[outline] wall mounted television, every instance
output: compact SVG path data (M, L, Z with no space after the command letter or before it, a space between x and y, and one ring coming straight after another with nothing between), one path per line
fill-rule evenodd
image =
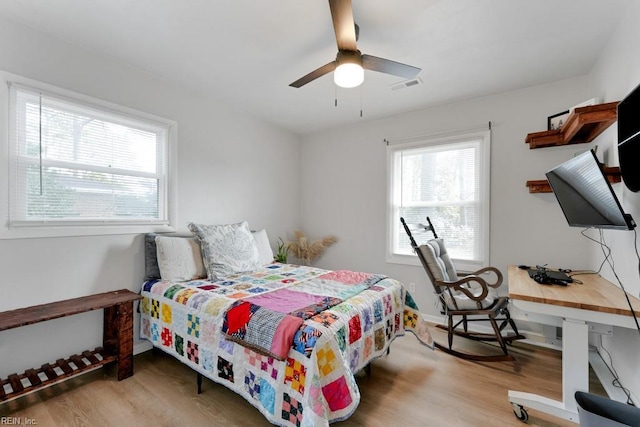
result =
M638 86L625 97L618 105L617 110L618 132L618 152L622 178L625 184L631 191L636 192L640 191L640 167L638 167L638 162L640 158L640 86Z
M565 216L569 225L575 227L632 230L636 224L630 215L624 212L610 184L606 178L593 150L589 150L563 163L546 173L549 182Z

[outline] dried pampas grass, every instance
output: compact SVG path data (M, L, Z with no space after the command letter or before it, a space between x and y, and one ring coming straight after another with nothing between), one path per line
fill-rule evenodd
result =
M306 264L310 264L315 259L321 256L329 246L337 242L339 240L334 236L329 236L322 239L309 242L306 236L302 231L296 230L295 235L296 240L292 242L288 242L288 246L292 254L297 258L301 260Z

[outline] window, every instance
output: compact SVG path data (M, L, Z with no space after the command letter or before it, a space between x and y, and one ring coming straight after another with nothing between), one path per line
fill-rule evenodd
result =
M175 123L76 94L65 95L11 82L9 89L10 120L9 155L10 162L8 230L44 228L71 229L103 228L98 234L123 231L123 227L130 232L147 231L134 226L149 226L158 231L171 225L171 186L169 170L170 141L175 132ZM95 234L91 232L70 233L58 231L52 235Z
M472 271L488 263L489 193L489 164L490 130L422 137L388 143L389 204L388 227L388 246L387 261L397 263L418 264L417 256L413 252L408 238L400 222L400 217L404 217L407 222L426 223L426 216L430 217L439 236L445 239L448 250L458 269L465 271Z

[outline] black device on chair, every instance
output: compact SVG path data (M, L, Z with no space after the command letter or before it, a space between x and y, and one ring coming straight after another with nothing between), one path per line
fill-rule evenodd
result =
M508 311L508 298L497 296L497 289L502 283L503 277L501 272L494 267L485 267L471 274L458 274L447 252L443 239L438 237L429 217L426 217L427 224L409 224L402 217L400 220L410 240L412 248L416 253L436 292L442 308L442 314L447 315L447 325L436 325L448 331L448 347L435 343L436 347L448 353L467 360L490 361L514 360L508 352L507 344L526 337L520 335ZM473 340L497 342L503 354L497 355L481 355L471 354L453 349L453 335L462 336ZM493 329L493 334L473 332L468 330L468 321L488 321ZM416 240L419 234L431 233L434 237L419 245ZM509 335L501 334L508 324L515 334ZM489 281L489 274L495 277L494 281ZM459 321L454 324L454 317L460 317Z

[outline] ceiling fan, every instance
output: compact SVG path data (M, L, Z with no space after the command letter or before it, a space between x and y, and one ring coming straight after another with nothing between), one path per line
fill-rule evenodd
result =
M356 87L364 81L364 69L380 72L409 79L415 77L421 70L420 68L369 55L363 54L357 49L358 27L354 21L351 0L329 0L334 30L338 48L338 52L335 60L313 71L292 83L288 86L298 88L324 75L334 71L334 80L337 85L343 87Z

